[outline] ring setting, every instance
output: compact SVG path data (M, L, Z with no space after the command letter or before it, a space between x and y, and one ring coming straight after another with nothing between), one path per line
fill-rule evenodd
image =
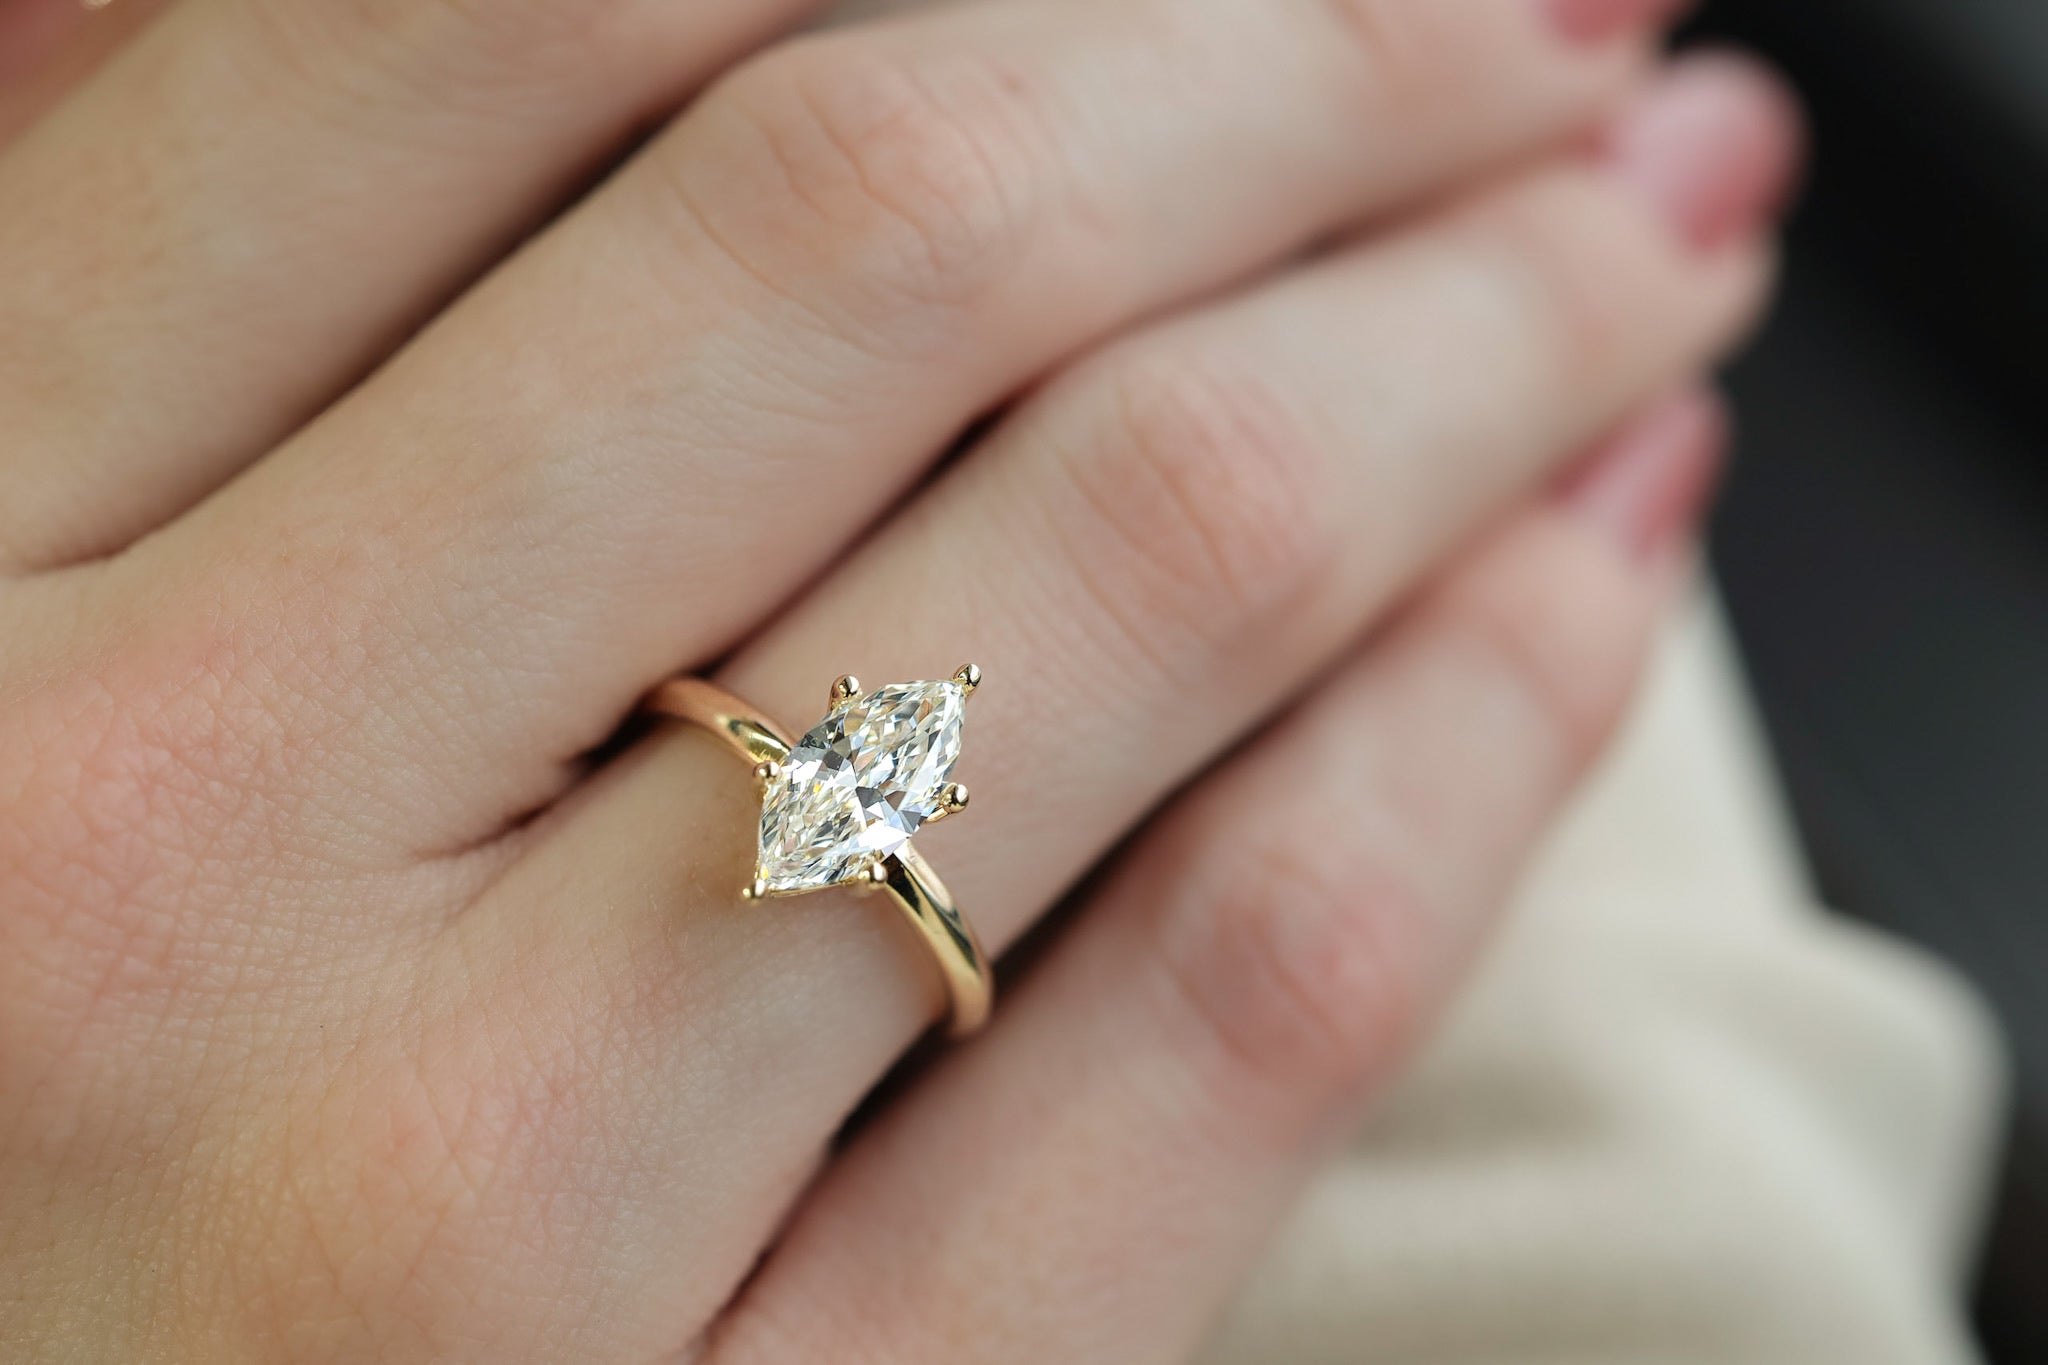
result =
M751 903L838 887L886 894L931 952L947 990L953 1035L972 1033L986 1021L992 1005L992 978L979 941L946 888L909 841L923 827L967 809L968 789L952 779L968 699L981 684L981 670L970 663L943 681L897 683L867 691L849 674L832 684L827 714L793 743L767 718L705 679L674 678L653 692L645 706L651 714L690 722L710 731L750 763L761 803L755 873L740 895Z
M787 759L757 763L754 773L763 797L755 877L742 894L750 900L805 894L831 885L876 886L887 882L887 862L920 828L966 809L970 794L950 777L959 755L966 702L980 682L980 669L967 664L946 681L897 683L866 692L851 674L832 684L828 714L793 744Z

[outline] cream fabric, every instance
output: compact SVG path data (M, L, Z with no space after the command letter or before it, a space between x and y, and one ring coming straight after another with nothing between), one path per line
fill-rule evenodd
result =
M1997 1047L1975 999L1941 967L1813 908L1760 760L1716 616L1704 604L1676 629L1632 732L1544 857L1519 907L1447 1031L1300 1208L1205 1358L1205 1365L1608 1363L1942 1365L1973 1359L1958 1313L1998 1103Z

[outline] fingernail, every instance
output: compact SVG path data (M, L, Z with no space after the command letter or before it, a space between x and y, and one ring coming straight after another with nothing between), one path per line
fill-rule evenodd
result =
M1556 29L1570 40L1587 44L1600 44L1671 20L1690 6L1690 0L1539 0Z
M1655 564L1691 537L1719 479L1729 445L1729 422L1723 401L1711 391L1696 388L1667 399L1623 425L1567 474L1556 489L1560 503L1617 546L1626 558L1643 565Z
M1803 154L1803 125L1794 99L1775 76L1757 63L1734 55L1708 54L1680 60L1610 125L1601 144L1601 156L1614 173L1644 196L1693 245L1707 251L1760 231L1780 210L1796 178Z

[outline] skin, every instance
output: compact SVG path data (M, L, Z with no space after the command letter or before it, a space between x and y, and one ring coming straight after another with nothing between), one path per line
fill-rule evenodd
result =
M1795 159L1793 119L1770 79L1726 57L1654 70L1655 6L1500 0L985 0L778 41L798 4L179 0L134 34L42 25L0 149L0 716L0 1339L10 1360L1166 1361L1186 1358L1320 1152L1369 1105L1453 989L1528 850L1620 717L1720 454L1719 410L1690 386L1752 319L1768 282L1767 226ZM1060 926L981 1038L908 1077L848 1143L833 1137L932 1018L935 983L878 904L837 893L747 910L750 784L728 753L682 729L611 738L666 672L707 669L771 714L806 724L835 676L942 677L966 657L984 666L960 771L974 808L918 839L998 951L1062 904Z

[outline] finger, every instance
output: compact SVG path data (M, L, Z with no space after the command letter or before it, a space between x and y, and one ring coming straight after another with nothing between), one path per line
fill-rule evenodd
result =
M806 0L674 5L663 0L530 0L486 5L368 0L185 0L124 50L112 66L31 129L0 162L0 372L0 410L8 413L9 439L0 448L0 565L40 567L106 553L188 505L346 386L648 119L804 6Z
M1008 942L1158 802L1312 678L1443 552L1538 476L1550 458L1700 365L1751 305L1761 267L1753 239L1692 249L1606 172L1553 167L1385 243L1138 337L1050 389L737 658L724 679L769 713L802 724L821 711L825 680L852 669L873 681L945 675L961 655L987 666L958 775L977 793L970 812L916 838L994 949ZM642 745L531 831L532 848L458 924L463 980L494 980L564 1032L650 1040L617 1103L661 1135L688 1129L690 1150L725 1174L717 1189L662 1190L632 1216L646 1276L663 1276L659 1227L698 1228L687 1254L742 1266L802 1167L933 1009L934 973L879 906L830 893L745 914L735 896L753 864L746 778L712 742L685 731ZM1131 428L1125 365L1165 375L1196 353L1258 406L1179 405L1160 426ZM1088 468L1126 495L1101 498L1071 478ZM1715 150L1706 173L1729 171Z
M718 1365L770 1360L1042 1362L1119 1365L1185 1361L1316 1162L1422 1035L1470 960L1524 856L1618 716L1683 556L1677 550L1717 460L1718 409L1696 395L1662 408L1620 436L1564 499L1524 513L1458 567L1394 631L1267 736L1159 819L1015 997L987 1040L949 1058L831 1168L717 1337Z
M163 0L123 0L119 5L91 4L84 0L0 0L0 148L95 70L160 8Z
M1287 697L1416 578L1569 450L1722 351L1754 313L1765 256L1753 232L1783 175L1783 161L1746 143L1755 118L1778 119L1782 105L1749 71L1716 65L1679 71L1627 119L1605 164L1551 166L1385 240L1135 336L1064 376L738 654L723 679L772 714L804 717L818 710L818 680L853 670L873 680L917 676L925 658L975 657L992 681L977 704L976 747L995 760L972 785L1005 814L1002 838L970 838L973 820L933 835L955 884L998 940L1008 939L1150 804ZM904 604L878 639L874 604ZM1747 227L1731 240L1726 204L1740 201ZM1707 100L1719 101L1719 120L1688 123ZM647 774L649 796L674 776Z
M213 602L228 579L311 609L345 658L305 658L308 692L349 697L365 771L346 773L347 800L383 802L407 851L466 845L557 794L583 754L663 671L722 652L840 551L965 424L1090 337L1245 271L1325 228L1577 127L1635 66L1637 43L1573 44L1546 26L1533 0L1196 0L992 0L829 35L771 53L707 97L615 184L456 310L370 386L131 566L137 580L202 576L192 595ZM331 628L337 619L377 632L374 652Z

